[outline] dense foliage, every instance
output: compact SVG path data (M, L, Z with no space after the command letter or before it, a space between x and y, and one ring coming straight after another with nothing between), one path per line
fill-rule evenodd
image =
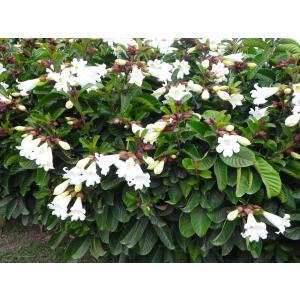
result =
M0 213L6 219L21 218L23 224L40 223L53 234L49 242L53 248L63 244L66 261L79 260L89 253L98 260L104 256L113 261L126 262L288 262L297 262L300 258L300 161L300 95L299 74L300 47L297 42L287 39L240 39L224 40L217 43L204 39L187 38L170 40L123 39L2 39L0 45Z

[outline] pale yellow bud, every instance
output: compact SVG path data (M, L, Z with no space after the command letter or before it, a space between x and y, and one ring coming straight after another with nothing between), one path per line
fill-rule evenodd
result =
M73 106L74 106L72 101L70 100L68 100L65 105L66 108L69 109L73 108Z

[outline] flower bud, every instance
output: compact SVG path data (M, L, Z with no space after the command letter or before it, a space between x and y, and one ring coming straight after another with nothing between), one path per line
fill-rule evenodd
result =
M217 92L218 97L225 101L227 101L231 99L230 94L224 91L222 91L221 90Z
M252 143L246 138L241 136L237 136L237 139L238 143L242 145L243 146L248 146Z
M68 100L65 105L66 108L69 109L73 108L73 102L70 100Z
M290 154L292 158L293 157L295 159L299 160L300 158L300 154L299 154L295 152L291 152Z
M25 106L20 104L17 104L16 107L21 111L26 111L27 110Z
M234 126L230 124L225 127L226 131L230 132L234 130Z
M208 100L210 97L210 95L207 89L204 89L204 90L201 95L201 99L204 100Z
M82 188L82 183L75 185L75 188L74 189L76 193L80 192Z
M167 125L167 122L163 121L158 121L154 123L152 129L154 130L152 131L159 132L160 132L164 130Z
M85 158L84 158L78 161L76 165L76 167L84 169L82 168L85 168L88 163L89 163L90 159L91 158L87 157Z
M162 173L164 166L164 162L165 164L164 160L163 160L159 161L159 163L155 166L154 170L154 174L158 175Z
M298 112L297 114L293 114L286 118L285 123L285 125L289 127L293 127L293 126L297 125L300 120L300 115Z
M228 221L232 221L236 219L238 217L239 213L240 212L236 209L237 210L234 210L228 213L227 215L227 219Z
M248 62L247 65L250 69L253 69L257 67L257 64L252 62Z
M53 195L59 195L65 192L65 191L68 187L70 184L70 179L66 180L60 184L56 186L54 190Z
M224 59L222 62L225 66L233 66L235 63L233 61Z
M196 47L191 47L193 48L189 48L187 51L188 54L189 52L189 54L194 52L196 49Z
M201 120L202 116L198 113L193 112L193 116L194 114L197 118L198 117L199 120Z
M8 105L12 103L12 100L8 98L5 98L1 101L4 103Z
M61 148L65 150L70 150L71 147L70 147L69 143L68 143L64 141L61 141L61 139L58 143Z
M115 62L115 64L123 66L124 65L126 65L127 61L123 59L116 59Z
M172 154L171 157L172 159L176 159L178 157L174 154Z
M13 128L17 131L25 131L26 129L26 127L24 126L17 126Z
M20 93L18 92L15 92L11 93L11 96L15 97L19 97L20 95Z
M288 95L291 94L292 90L291 88L285 88L284 90L284 94Z

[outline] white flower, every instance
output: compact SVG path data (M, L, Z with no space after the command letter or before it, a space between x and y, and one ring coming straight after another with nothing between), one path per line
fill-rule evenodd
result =
M230 94L224 91L220 90L216 92L218 93L217 94L219 98L225 101L227 101L231 99L230 95L228 95Z
M133 158L130 158L125 161L121 161L121 160L117 163L117 167L118 169L116 172L116 173L120 179L121 178L124 177L126 180L126 178L130 178L134 175L130 175L135 172L135 165L136 165Z
M227 220L231 221L235 220L238 216L239 215L239 211L236 209L232 211L227 214Z
M170 46L174 43L174 40L176 40L172 38L166 39L160 39L154 38L156 39L148 39L146 42L148 45L154 48L158 48L159 52L163 54L167 54L171 53L176 50L178 50L175 48Z
M240 234L243 236L241 237L245 238L249 237L249 241L251 242L254 241L258 242L260 238L262 239L266 239L268 233L266 229L266 224L262 222L257 222L254 217L253 214L249 213L247 218L247 222L244 226L245 232Z
M190 90L194 92L199 94L203 91L203 87L199 84L195 84L192 80L189 80L187 86L187 90Z
M72 65L71 69L71 73L75 74L77 73L87 65L87 61L86 61L82 59L79 60L75 58L74 57L71 63Z
M101 170L101 174L105 176L107 175L112 165L117 165L120 159L119 155L115 154L116 155L105 155L96 153L95 155L97 160L97 163L98 165Z
M233 54L232 54L224 56L224 59L234 62L242 62L243 60L244 54L242 53L235 53Z
M50 148L46 142L44 143L35 149L34 156L36 160L36 164L40 167L44 168L45 171L47 171L50 169L54 169L53 164L53 158L51 146Z
M174 69L174 70L178 70L177 79L183 79L184 75L188 75L190 70L190 66L187 61L183 60L181 62L178 60L177 60L173 63Z
M83 181L85 181L86 186L88 187L100 182L101 179L97 173L96 164L96 162L92 162L88 168L83 171L82 177Z
M203 61L202 60L201 64L204 69L207 69L209 67L209 63L210 64L208 59L207 59Z
M243 99L244 101L244 96L240 94L233 94L229 97L231 98L228 100L231 104L233 108L233 109L237 106L241 106L242 104Z
M18 82L17 88L20 90L20 95L22 96L26 96L28 95L28 91L30 91L36 87L40 81L40 79L38 78L36 79L34 79L21 82Z
M148 166L147 169L149 170L153 170L155 175L161 174L162 170L163 172L164 164L164 160L158 161L159 160L154 160L152 157L148 156L147 157L143 157L144 161L146 162Z
M171 98L176 101L179 101L187 95L191 95L190 94L186 89L185 85L181 84L180 84L176 86L172 86L169 91L168 94L167 93L165 97L168 101L169 98Z
M62 169L66 172L65 173L63 176L63 178L68 179L70 179L70 184L74 185L78 185L84 181L83 177L84 169L77 166L75 166L69 170L66 168Z
M161 81L166 83L169 81L171 81L172 71L173 68L172 65L165 62L161 62L160 60L156 59L154 61L150 60L147 62L148 68L148 72L153 76L157 78Z
M300 106L300 84L296 84L294 85L293 86L293 96L292 103L295 105Z
M154 91L153 91L152 95L156 98L159 99L162 95L166 93L167 90L166 87L162 86L164 87L159 88Z
M211 71L215 74L216 80L217 78L216 82L221 82L226 80L226 75L229 74L229 70L223 63L219 62L217 64L213 64L212 66L212 70Z
M22 140L21 145L16 147L19 151L20 149L20 156L23 156L27 158L28 159L32 160L36 159L36 151L41 141L41 138L33 139L33 135L28 135Z
M6 91L7 89L9 86L9 85L3 82L0 82L0 84ZM1 75L1 71L0 73ZM1 68L1 67L0 66L0 68Z
M246 138L238 135L236 136L237 138L238 143L242 145L243 146L248 146L252 143Z
M146 129L142 127L134 123L133 123L131 127L132 131L134 134L139 133L139 136L143 131L144 130Z
M85 168L90 161L90 159L91 158L87 157L85 158L84 158L78 161L76 165L76 167L81 168L81 169Z
M300 115L298 112L297 114L293 114L286 118L285 123L286 126L291 127L292 127L298 124L300 120Z
M263 215L273 226L277 227L279 231L275 233L278 233L276 234L282 233L282 235L285 231L286 227L290 227L290 216L289 214L285 214L283 218L280 217L274 214L265 211L264 210Z
M142 172L141 168L136 168L136 172L137 171L134 177L127 181L128 185L130 186L134 185L135 190L141 189L144 187L149 187L151 182L150 180L150 176L148 173L144 173ZM139 171L140 169L141 171Z
M2 64L0 62L0 74L1 74L7 70L8 69L4 68Z
M258 106L267 102L266 98L268 98L278 92L279 88L277 87L259 87L258 84L255 84L254 86L255 88L256 89L251 91L251 97L255 99L254 100L253 103Z
M253 110L253 108L250 109L249 114L253 116L256 120L259 120L264 117L268 115L268 113L267 108L261 108L261 109L257 106L255 106Z
M67 188L69 187L70 183L70 179L68 179L66 180L60 184L56 186L54 190L53 195L58 195L64 193Z
M69 88L69 84L71 86L75 85L75 77L73 73L72 75L71 68L65 68L60 72L62 73L55 73L53 72L48 74L48 78L52 79L52 80L56 81L56 85L55 83L54 87L57 91L61 91L68 92Z
M82 204L81 197L77 197L75 202L71 208L70 207L70 211L69 216L70 216L72 221L76 221L81 220L81 221L85 220L86 216L85 215L86 211L83 207Z
M240 146L237 140L238 140L237 136L233 135L224 134L223 137L219 137L218 140L219 145L215 148L218 153L222 153L223 151L223 156L226 157L230 157L234 154L232 153L238 153L240 150Z
M134 65L132 68L132 70L129 76L130 76L130 78L129 83L134 84L136 84L138 86L142 86L143 79L145 78L145 77L142 72L142 70L138 68L138 67Z
M48 207L53 210L52 215L54 215L62 219L63 220L65 220L69 215L67 211L69 202L70 202L72 197L71 195L68 195L63 198L57 198L57 199L52 201L52 203L48 204Z

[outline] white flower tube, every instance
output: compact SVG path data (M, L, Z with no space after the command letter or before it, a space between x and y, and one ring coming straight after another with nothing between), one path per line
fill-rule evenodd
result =
M285 214L283 218L271 213L265 211L264 210L263 215L271 224L279 229L279 231L275 233L278 233L276 234L282 233L282 235L285 231L286 227L290 227L290 216L289 214Z
M239 213L240 212L236 209L232 211L227 214L227 219L228 221L232 221L236 219L238 217Z
M69 215L70 216L72 221L76 221L81 220L81 221L85 220L86 216L85 215L86 211L83 207L82 204L81 197L77 197L75 202L73 206L71 207Z
M68 179L66 180L55 187L53 194L54 195L58 195L63 193L67 189L70 184L70 179Z
M268 233L266 229L266 224L262 222L257 222L254 217L252 213L249 213L247 218L247 222L244 226L245 232L241 234L243 238L249 238L250 243L251 242L254 241L258 242L260 238L262 239L266 239Z

